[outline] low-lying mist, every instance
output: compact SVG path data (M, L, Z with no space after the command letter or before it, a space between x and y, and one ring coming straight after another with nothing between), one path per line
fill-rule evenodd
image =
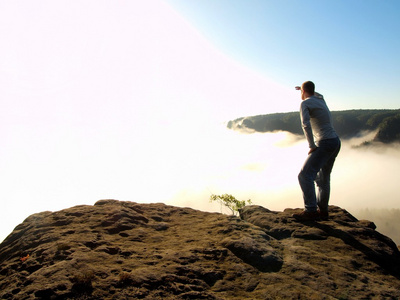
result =
M251 199L254 204L261 205L272 210L282 210L286 208L303 207L302 195L297 180L297 175L307 155L308 148L304 138L283 132L275 133L261 133L243 134L232 131L224 133L224 139L216 139L210 146L209 160L201 163L201 152L197 161L203 166L207 165L207 169L198 169L198 175L203 171L201 180L195 181L193 185L181 190L172 198L171 203L178 205L187 206L208 211L224 211L219 205L207 201L211 194L233 194L237 199L244 200ZM374 144L367 147L358 147L361 143L372 139L374 132L366 132L362 136L349 140L342 140L341 152L337 158L332 174L332 187L330 204L339 206L347 210L358 218L365 218L365 209L369 211L368 218L378 226L377 230L393 238L399 244L397 226L384 226L381 221L386 210L393 214L392 209L400 209L398 182L398 174L400 167L400 151L398 145L390 144ZM375 217L373 212L379 210L380 214Z
M4 181L3 194L8 198L2 214L4 220L0 240L4 239L18 224L31 214L47 210L54 211L80 204L92 204L100 199L116 199L146 203L163 202L170 205L185 206L206 211L226 212L218 204L208 202L211 194L231 194L240 200L252 199L253 204L280 211L286 208L304 207L297 176L307 156L308 147L304 138L283 132L242 134L228 129L222 124L202 123L200 119L195 122L157 124L146 132L139 131L127 139L127 132L110 131L94 137L84 139L57 137L41 142L41 152L36 152L35 157L18 155L19 164L10 166ZM400 209L398 191L398 171L400 167L400 151L398 145L385 145L356 148L366 140L371 140L369 135L352 140L344 140L332 173L332 188L330 204L342 207L357 217L362 217L361 211L367 209L371 212L377 209ZM372 215L370 220L376 222L379 230L385 228ZM392 237L397 236L394 231L382 232ZM186 127L182 124L192 124Z

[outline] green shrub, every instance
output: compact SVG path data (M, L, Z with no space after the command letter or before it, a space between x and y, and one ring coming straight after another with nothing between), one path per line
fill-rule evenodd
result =
M210 202L216 201L222 205L226 206L232 213L232 215L237 215L240 209L247 205L248 204L252 204L251 200L250 199L246 201L244 200L238 200L233 196L229 194L217 195L212 194L210 197Z

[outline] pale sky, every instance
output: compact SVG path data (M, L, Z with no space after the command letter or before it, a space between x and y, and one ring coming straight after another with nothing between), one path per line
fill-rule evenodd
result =
M272 144L281 143L285 136L269 136L271 142L266 143L266 135L242 136L224 129L224 122L242 116L299 110L300 98L294 87L306 80L314 80L319 91L325 95L331 109L376 108L398 108L399 32L398 4L394 1L175 1L152 0L134 1L58 1L0 0L0 157L1 241L17 225L31 214L47 210L53 211L81 204L91 204L100 199L110 198L140 202L161 202L194 206L195 192L230 193L233 185L247 198L246 191L279 194L282 189L291 189L298 197L298 188L295 182L296 173L304 158L290 153L305 145L296 144L295 148L272 148ZM287 172L294 178L289 180L286 172L276 173L280 156L286 153ZM311 29L311 41L301 34ZM203 194L196 201L207 201ZM269 175L269 185L264 182Z

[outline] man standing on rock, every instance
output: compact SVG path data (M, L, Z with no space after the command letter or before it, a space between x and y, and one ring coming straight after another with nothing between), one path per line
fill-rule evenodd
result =
M326 220L329 218L328 207L330 192L330 175L336 158L340 150L341 144L340 140L333 127L331 114L322 95L315 92L315 87L314 83L310 81L305 81L301 87L296 87L297 90L301 90L301 99L303 100L300 107L300 113L302 128L310 149L306 160L298 176L299 183L302 190L305 208L303 212L293 214L294 218L300 221L319 220L319 219ZM314 182L318 185L318 193L316 194Z

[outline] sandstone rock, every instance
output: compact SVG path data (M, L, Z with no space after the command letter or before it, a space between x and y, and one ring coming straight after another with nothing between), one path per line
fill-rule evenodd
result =
M370 221L359 221L346 211L338 207L331 207L331 220L318 222L296 222L290 215L297 210L288 209L283 212L274 212L259 206L248 206L241 210L241 218L160 204L140 204L126 201L102 200L91 206L78 206L55 212L45 212L32 215L14 229L0 246L0 299L400 299L400 254L398 248L388 237L381 235Z
M266 240L260 241L247 237L240 238L226 238L220 243L234 254L245 262L251 265L261 271L279 271L283 263L283 261L279 254L270 246Z

